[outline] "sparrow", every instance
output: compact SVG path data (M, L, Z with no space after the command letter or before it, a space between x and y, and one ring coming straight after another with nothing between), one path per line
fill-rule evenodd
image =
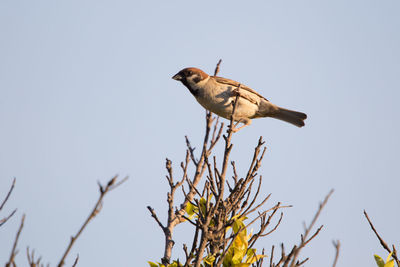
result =
M182 82L201 105L206 109L224 118L229 119L232 117L236 123L233 128L233 132L237 132L244 127L251 124L251 119L269 117L281 120L292 124L298 127L305 126L304 121L308 116L304 113L282 108L272 103L254 90L247 86L232 80L216 76L210 76L198 68L190 67L181 70L171 78L173 79ZM233 108L232 104L235 100L239 95L234 114L232 114ZM244 124L240 128L235 128L240 123Z

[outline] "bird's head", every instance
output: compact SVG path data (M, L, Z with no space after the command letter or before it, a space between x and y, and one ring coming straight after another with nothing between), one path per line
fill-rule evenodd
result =
M204 72L201 70L197 68L189 67L191 68L187 68L183 69L171 78L178 81L181 81L184 85L190 89L193 88L198 87L201 82L206 80L209 76Z

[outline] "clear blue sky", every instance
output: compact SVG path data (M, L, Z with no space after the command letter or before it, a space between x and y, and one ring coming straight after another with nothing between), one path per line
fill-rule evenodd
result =
M26 224L19 243L18 264L26 264L25 249L28 245L54 266L63 252L70 237L82 223L98 196L97 179L104 182L117 173L131 178L125 185L107 196L102 211L77 242L66 263L69 267L79 251L81 266L146 266L146 261L160 259L163 248L163 234L147 212L146 205L152 205L165 221L166 211L165 156L174 161L176 171L185 153L184 135L188 135L195 146L199 146L204 132L204 111L183 86L170 78L183 67L194 66L211 73L218 59L223 58L220 75L247 84L275 103L285 107L306 112L309 116L303 129L270 119L260 119L235 135L232 158L238 162L239 169L244 170L259 136L263 136L269 149L260 173L265 178L264 193L272 193L271 205L278 201L295 206L286 212L280 229L259 243L258 248L267 247L284 241L289 246L299 241L303 221L311 219L319 202L332 187L336 190L321 217L325 229L302 254L311 258L307 266L330 266L334 257L333 238L343 243L338 266L374 266L373 253L386 256L362 215L363 208L368 211L377 228L388 243L399 245L400 198L399 191L400 112L398 106L400 95L400 2L396 0L312 1L179 1L33 1L5 0L0 3L0 196L5 196L13 177L17 178L16 189L1 216L16 207L19 211L0 231L0 263L8 256L22 214L26 213ZM175 256L181 255L181 243L190 231L189 227L177 227Z

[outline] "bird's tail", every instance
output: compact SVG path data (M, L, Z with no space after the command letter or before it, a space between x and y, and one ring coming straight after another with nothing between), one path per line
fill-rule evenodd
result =
M279 107L277 112L272 116L271 117L290 123L298 127L301 127L305 125L304 121L307 117L308 116L304 113L290 110L282 108Z

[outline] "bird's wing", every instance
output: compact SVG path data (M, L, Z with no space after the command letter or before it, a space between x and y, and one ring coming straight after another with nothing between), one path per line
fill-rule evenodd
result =
M222 77L214 76L213 77L218 83L230 85L234 87L238 87L240 84L240 89L245 91L249 93L246 94L246 93L243 94L242 92L241 96L251 102L257 104L258 100L257 103L254 98L254 95L258 96L258 97L268 101L267 99L258 93L254 90L247 86L239 83L233 80L227 79Z

